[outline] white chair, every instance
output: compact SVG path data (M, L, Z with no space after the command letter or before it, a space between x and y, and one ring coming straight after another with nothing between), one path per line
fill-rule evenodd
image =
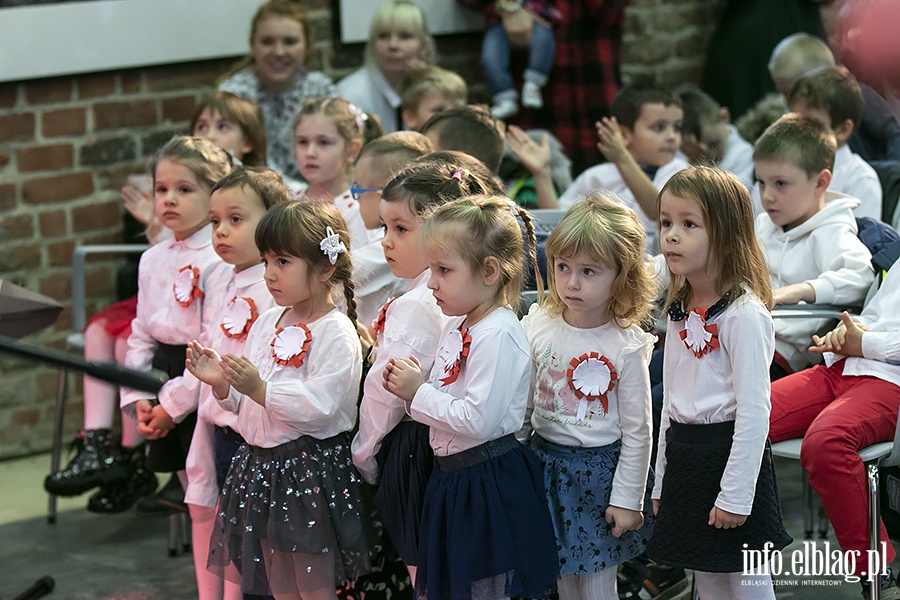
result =
M535 231L549 234L567 212L565 209L533 209L528 211L529 214L532 218Z

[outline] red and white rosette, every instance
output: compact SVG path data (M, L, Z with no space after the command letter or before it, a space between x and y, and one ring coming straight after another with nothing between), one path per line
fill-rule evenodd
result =
M235 339L245 340L252 325L259 316L257 308L253 299L249 297L234 297L226 307L220 327L227 337Z
M307 326L301 323L294 326L279 328L270 344L272 348L272 355L276 363L283 366L292 366L298 368L303 365L312 339L311 333Z
M442 347L440 354L443 364L442 371L445 377L438 379L442 386L446 386L451 384L457 380L462 367L465 363L470 350L471 338L466 327L462 327L450 333L448 341Z
M393 297L386 302L380 309L376 319L372 322L372 329L373 337L377 339L380 334L383 333L387 311L392 302L397 298Z
M701 307L690 310L685 320L685 328L679 334L685 345L698 358L719 347L718 334L718 328L716 324L706 325L707 309Z
M604 411L604 414L608 414L608 399L607 395L614 387L618 377L616 370L608 358L596 352L591 352L572 359L566 372L569 386L579 400L577 415L577 420L584 420L587 414L589 402L594 401L599 401Z
M173 287L174 297L181 306L186 308L190 306L195 299L203 299L204 295L203 291L199 289L199 268L190 265L179 268Z

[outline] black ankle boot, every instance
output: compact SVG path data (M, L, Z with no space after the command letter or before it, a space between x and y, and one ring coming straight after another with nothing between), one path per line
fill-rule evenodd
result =
M100 485L124 480L130 475L130 468L119 461L114 443L109 429L82 430L75 442L77 454L64 469L50 474L45 478L44 487L47 492L60 496L75 496Z
M179 513L187 513L188 509L184 501L184 490L177 475L173 473L167 483L157 493L140 498L135 505L135 514L144 517L163 517Z
M122 482L101 485L100 490L89 498L87 509L92 512L109 514L120 513L130 509L138 499L154 492L158 484L156 476L145 468L145 448L143 444L132 449L123 449L122 463L128 465L130 472L129 478Z

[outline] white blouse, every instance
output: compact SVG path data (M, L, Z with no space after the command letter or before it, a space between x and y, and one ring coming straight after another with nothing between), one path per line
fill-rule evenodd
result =
M521 325L513 311L507 308L498 308L467 330L471 340L468 354L455 381L445 384L440 381L446 379L459 354L458 333L465 317L450 318L442 333L441 342L428 382L419 387L411 403L409 413L414 420L430 426L430 444L437 456L452 455L520 430L524 422L532 369L530 348Z
M305 435L320 439L325 439L353 429L357 416L357 402L362 365L360 341L354 324L337 308L305 326L309 329L308 347L304 355L301 342L303 335L300 327L283 328L279 338L286 341L281 360L289 364L280 364L275 358L280 345L276 339L278 321L290 308L275 307L260 316L251 328L245 348L245 356L258 368L260 377L267 383L265 407L231 389L227 398L219 402L221 407L237 414L236 430L249 444L259 447L275 447Z
M204 339L207 329L212 326L208 302L222 294L230 275L230 266L222 261L214 251L211 240L212 226L208 225L180 242L172 238L155 245L143 253L139 266L137 314L132 323L124 365L133 369L149 370L158 343L174 345L182 345L196 339ZM200 383L194 378L176 377L167 381L157 396L165 407L178 407L184 402L195 403ZM140 400L154 398L153 394L128 388L121 388L121 407L129 411L134 411L133 404ZM179 409L173 408L176 422L188 414Z
M770 405L769 366L774 355L774 327L770 311L748 290L722 312L710 319L709 325L717 324L718 346L698 358L681 338L681 332L685 331L687 320L677 322L669 320L665 346L664 371L664 401L652 498L660 499L666 466L666 436L670 421L688 424L705 424L735 421L735 430L730 455L720 482L720 492L714 505L733 514L750 515L754 497L756 482L768 433Z
M528 409L530 416L522 432L533 428L534 432L552 443L573 447L599 447L621 440L619 460L614 475L610 504L632 510L642 510L652 444L652 427L649 364L655 337L632 325L624 329L611 322L599 327L586 329L570 326L561 315L551 315L535 304L521 322L531 346L534 369Z
M426 270L411 283L411 290L389 302L380 328L384 327L377 339L377 354L365 382L359 417L359 431L353 441L352 450L354 463L367 482L375 484L378 478L378 469L376 458L385 437L406 415L406 405L403 400L384 389L382 382L383 371L390 358L416 356L425 374L432 368L443 328L448 319L441 311L427 285L431 270Z

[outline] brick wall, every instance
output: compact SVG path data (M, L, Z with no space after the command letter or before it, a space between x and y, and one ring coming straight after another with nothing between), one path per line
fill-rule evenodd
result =
M0 84L0 277L55 298L67 305L56 326L26 341L60 348L70 327L71 253L76 244L123 242L118 190L127 174L144 171L148 156L174 133L185 133L195 101L232 63L232 58L193 63L151 67ZM698 78L702 67L702 55L722 0L635 0L626 11L624 76L648 75L665 84ZM0 460L49 448L57 380L56 371L0 354ZM316 41L313 64L337 79L357 67L363 56L359 47L334 51L331 38L333 30L329 0L305 0L311 9L311 23ZM437 41L441 63L474 83L473 97L485 96L478 65L479 34L469 34ZM112 256L91 260L87 271L88 315L114 300L115 273L121 262ZM67 432L76 432L81 425L80 378L71 377L75 388L68 405Z

